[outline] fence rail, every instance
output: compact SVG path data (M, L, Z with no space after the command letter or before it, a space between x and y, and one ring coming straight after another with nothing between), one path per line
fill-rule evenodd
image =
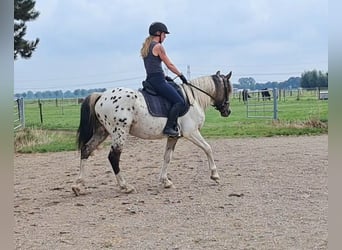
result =
M278 113L286 112L286 103L304 101L321 102L328 99L328 88L315 88L307 89L299 88L297 89L278 89L248 90L239 90L234 92L233 98L238 99L240 103L242 100L246 107L247 118L253 118L278 119ZM300 110L304 107L299 107Z
M248 96L246 98L246 103L247 117L250 118L257 118L274 119L278 119L278 110L277 105L278 107L277 89L272 89L274 90L259 90L248 92Z
M263 96L261 91L252 91L248 94L253 98L249 98L248 105L242 99L242 93L235 91L233 94L232 107L240 110L238 116L242 119L246 118L267 119L292 120L292 116L297 116L301 119L308 119L312 117L327 119L327 103L326 99L319 98L319 93L325 93L328 89L323 89L319 91L316 89L308 89L290 90L276 89L276 93L268 89L270 96ZM25 115L19 116L16 101L15 104L15 118L18 128L22 126L32 127L41 127L45 129L74 130L78 128L80 116L80 107L82 102L82 98L55 98L53 99L24 99L25 105L22 109L25 109ZM19 117L22 117L22 125L18 121ZM273 102L277 99L277 103Z

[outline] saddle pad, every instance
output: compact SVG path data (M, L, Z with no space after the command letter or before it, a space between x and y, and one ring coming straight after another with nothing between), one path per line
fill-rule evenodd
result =
M149 113L153 116L158 117L167 117L170 109L171 107L171 103L163 97L155 95L152 95L148 93L144 90L143 89L139 89L139 90L143 95L148 108ZM187 104L185 111L180 114L179 116L183 116L188 110L189 109L189 105Z

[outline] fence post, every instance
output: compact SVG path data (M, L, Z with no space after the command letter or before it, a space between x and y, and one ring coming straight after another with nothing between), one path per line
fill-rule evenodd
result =
M42 125L43 123L43 119L42 108L42 104L40 99L38 99L39 108L40 112L40 119Z
M320 100L320 87L317 87L317 92L318 100Z
M19 115L20 123L21 123L23 128L25 128L25 119L24 104L24 99L21 97L19 100Z
M25 128L25 117L24 106L24 102L23 97L22 97L15 99L15 106L14 106L16 110L15 109L14 115L17 117L14 120L14 130L16 130L20 128ZM17 124L16 126L16 122L19 122L18 126Z
M273 88L273 104L274 108L273 117L274 120L278 120L278 106L277 108L278 102L278 97L277 88Z
M300 90L298 88L297 93L297 101L300 100Z

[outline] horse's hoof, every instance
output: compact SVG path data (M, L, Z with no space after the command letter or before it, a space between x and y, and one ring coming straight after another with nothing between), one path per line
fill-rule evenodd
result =
M159 186L165 188L165 189L174 188L174 186L172 182L168 179L164 180L161 181Z
M130 185L125 186L127 187L122 188L122 191L127 194L132 193L137 193L136 189L132 186Z
M76 196L79 196L80 194L80 188L77 186L72 186L72 190Z
M218 185L219 183L219 179L221 178L217 175L218 176L211 176L210 179L214 180Z
M172 188L176 188L175 187L171 181L170 183L164 184L164 188L168 189Z

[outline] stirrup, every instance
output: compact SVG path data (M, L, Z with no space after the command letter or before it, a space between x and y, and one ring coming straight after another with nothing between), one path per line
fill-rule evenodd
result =
M164 128L163 133L164 134L171 137L177 137L179 136L179 132L176 130L172 128Z

